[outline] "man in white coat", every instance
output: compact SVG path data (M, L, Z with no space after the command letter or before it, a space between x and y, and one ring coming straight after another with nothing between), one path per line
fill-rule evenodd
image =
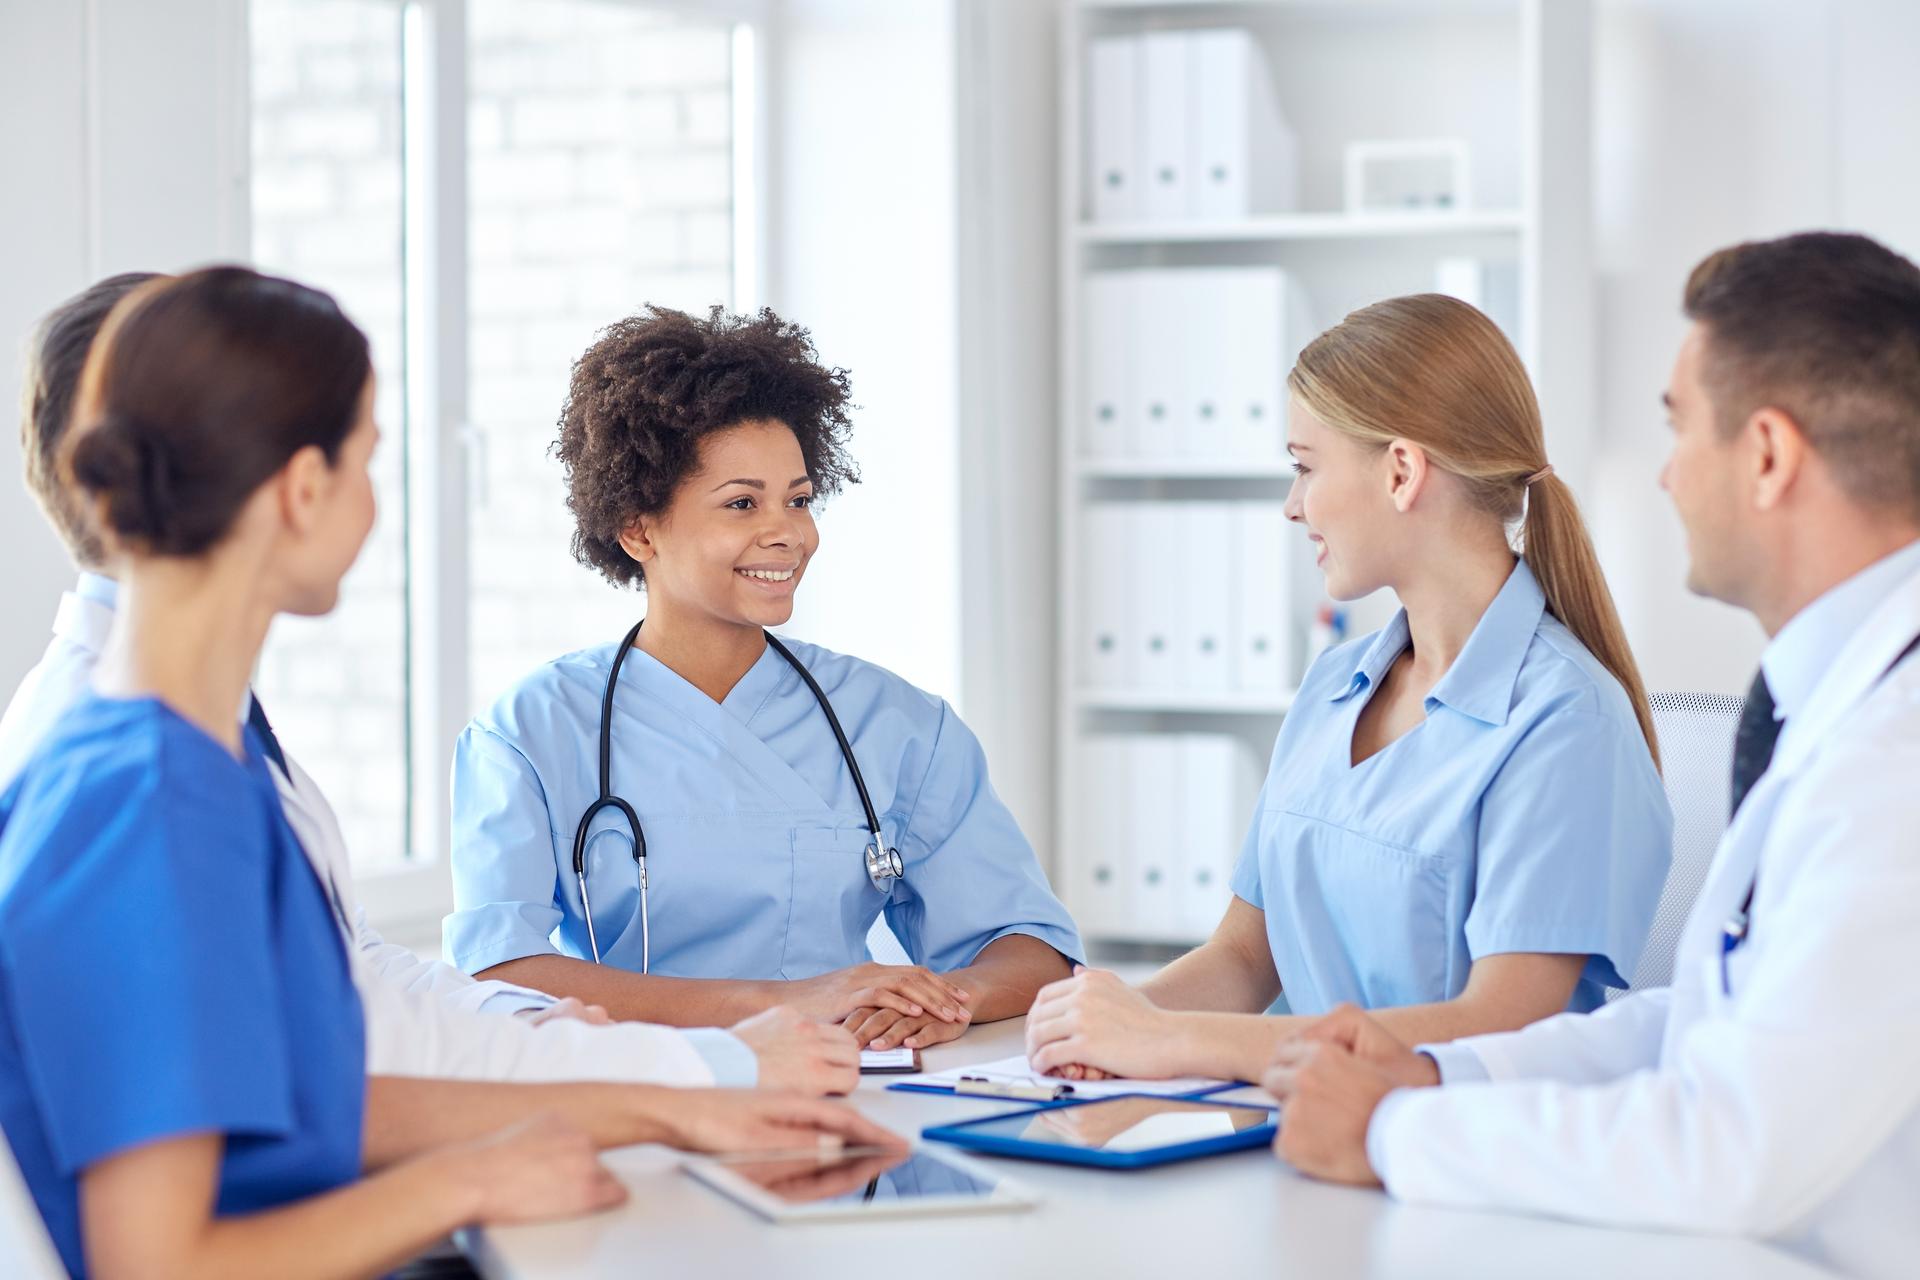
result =
M1699 264L1685 288L1688 331L1665 394L1675 442L1662 479L1687 531L1691 589L1752 611L1770 638L1736 739L1731 822L1681 938L1672 987L1634 993L1590 1015L1561 1015L1521 1031L1408 1050L1356 1009L1341 1009L1281 1049L1264 1082L1286 1105L1277 1150L1303 1172L1335 1181L1383 1184L1397 1199L1437 1205L1533 1212L1609 1225L1742 1234L1775 1240L1851 1273L1912 1275L1920 1262L1920 991L1912 951L1920 929L1920 268L1865 237L1809 233L1725 250Z
M610 1023L601 1009L501 982L482 981L381 938L353 897L351 867L338 821L318 785L281 749L257 701L247 712L269 755L288 820L329 891L348 949L365 1016L369 1074L526 1083L586 1080L691 1086L764 1087L815 1093L848 1091L857 1083L858 1053L851 1034L776 1008L729 1028L678 1029L638 1023ZM22 439L27 481L82 571L78 583L60 600L47 653L22 681L0 721L0 791L10 784L45 734L87 686L111 627L117 591L99 541L58 473L57 457L88 348L115 303L153 276L133 272L103 280L51 312L36 332L29 360Z

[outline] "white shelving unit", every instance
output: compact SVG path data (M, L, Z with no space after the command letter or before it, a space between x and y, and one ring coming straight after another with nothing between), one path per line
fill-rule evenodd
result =
M1316 333L1372 300L1434 289L1437 259L1463 255L1502 266L1516 284L1488 307L1527 360L1545 413L1550 458L1577 489L1587 469L1593 405L1593 315L1589 173L1590 0L1078 0L1064 18L1060 51L1061 141L1060 512L1060 604L1057 885L1092 941L1179 944L1198 942L1208 926L1191 898L1178 919L1158 909L1152 892L1128 910L1100 904L1117 876L1165 876L1166 867L1123 866L1108 846L1116 807L1156 778L1090 779L1088 765L1104 735L1231 734L1264 764L1293 697L1290 692L1247 694L1097 687L1081 660L1090 557L1111 550L1082 547L1083 516L1091 504L1285 498L1292 473L1285 459L1091 457L1080 436L1088 405L1082 356L1084 280L1090 272L1189 267L1278 266L1305 289ZM1087 52L1095 37L1225 27L1247 29L1266 57L1277 102L1294 134L1299 173L1296 209L1195 221L1093 221L1089 186ZM1470 147L1472 207L1349 214L1342 207L1342 158L1350 141L1463 137ZM1189 814L1173 838L1230 839L1233 847L1173 855L1168 866L1231 866L1251 810L1229 814ZM1289 608L1301 652L1321 584L1303 557ZM1357 611L1356 630L1378 624L1391 602L1368 601ZM1225 909L1225 877L1212 870L1199 874Z

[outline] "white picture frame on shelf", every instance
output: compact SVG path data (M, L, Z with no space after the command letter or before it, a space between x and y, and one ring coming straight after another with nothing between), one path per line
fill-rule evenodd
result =
M1469 144L1463 139L1425 139L1421 140L1360 141L1347 144L1344 153L1344 202L1347 213L1355 215L1461 213L1472 208Z

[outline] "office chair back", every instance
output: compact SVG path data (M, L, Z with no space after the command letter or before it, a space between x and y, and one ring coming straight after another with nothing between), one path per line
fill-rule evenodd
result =
M1729 819L1730 781L1734 737L1742 700L1729 695L1694 693L1653 693L1649 699L1662 759L1664 784L1674 818L1672 862L1645 948L1630 980L1634 990L1670 985L1680 933L1699 893ZM1609 989L1608 1000L1625 993Z
M33 1197L4 1138L0 1138L0 1259L5 1261L4 1275L21 1280L68 1280L68 1274L48 1233Z

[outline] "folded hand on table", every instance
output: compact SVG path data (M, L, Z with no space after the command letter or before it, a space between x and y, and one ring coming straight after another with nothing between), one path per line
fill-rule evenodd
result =
M810 1095L850 1093L858 1084L860 1050L844 1029L816 1021L786 1006L777 1006L735 1024L729 1030L755 1053L758 1069L758 1087L770 1090L790 1090Z
M1115 1076L1149 1079L1181 1075L1175 1056L1175 1018L1111 972L1076 966L1074 976L1051 984L1041 989L1026 1019L1026 1046L1034 1071L1074 1079L1094 1079Z
M780 1001L824 1022L846 1024L862 1049L875 1037L861 1038L857 1029L877 1012L890 1011L906 1019L943 1024L963 1031L972 1018L967 1006L973 996L964 987L921 966L884 964L869 962L787 984L790 990Z
M1274 1144L1275 1151L1302 1172L1329 1181L1361 1185L1380 1185L1366 1153L1367 1131L1380 1101L1396 1088L1438 1085L1438 1071L1431 1059L1412 1051L1372 1018L1348 1004L1337 1009L1281 1044L1260 1084L1283 1104L1281 1127Z

